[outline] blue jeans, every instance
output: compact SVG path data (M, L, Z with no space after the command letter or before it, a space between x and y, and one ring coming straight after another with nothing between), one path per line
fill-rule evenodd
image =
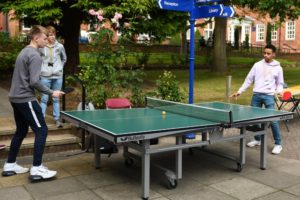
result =
M275 109L275 103L274 96L270 95L254 93L252 98L251 105L251 106L258 107L263 107L263 106L268 109ZM281 136L279 124L277 121L273 121L272 123L271 121L271 127L273 135L274 140L276 145L281 145ZM260 136L255 136L256 141L260 141Z
M61 90L62 86L62 79L51 79L43 77L41 77L41 80L42 84L52 89L53 90ZM60 99L58 98L52 97L53 112L53 116L55 121L60 119ZM49 95L45 94L42 93L41 99L41 103L40 103L44 117L45 117Z

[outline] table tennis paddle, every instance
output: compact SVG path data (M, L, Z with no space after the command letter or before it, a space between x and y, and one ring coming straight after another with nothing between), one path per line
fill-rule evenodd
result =
M66 94L70 93L74 91L74 88L72 87L67 87L63 89L62 88L62 92L64 92Z

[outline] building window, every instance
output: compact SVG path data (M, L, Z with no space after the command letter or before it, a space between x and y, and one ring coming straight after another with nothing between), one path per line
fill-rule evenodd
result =
M213 30L214 28L213 23L208 23L210 24L207 24L206 28L204 30L204 37L206 40L210 37L213 38Z
M258 24L256 28L257 32L256 30L256 41L264 41L265 33L265 25L263 24Z
M275 25L272 25L271 32L271 40L273 41L277 41L277 33L278 35L277 29Z
M293 21L289 21L287 22L286 23L286 32L285 36L286 35L285 39L288 40L294 40L295 38L295 22Z
M249 42L248 43L249 45L251 43L251 39L250 28L252 28L248 25L247 24L244 28L244 36L243 41ZM249 41L246 41L247 40Z
M233 38L232 40L233 36L233 28L231 27L229 28L228 41L231 43L233 43Z

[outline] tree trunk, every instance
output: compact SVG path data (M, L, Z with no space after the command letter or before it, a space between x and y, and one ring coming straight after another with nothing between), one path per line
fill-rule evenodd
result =
M212 71L223 74L226 74L228 70L227 68L227 64L226 45L226 38L227 22L227 18L215 18L215 26L213 42L214 43L213 50L213 54Z
M181 49L180 54L187 54L187 42L186 35L187 37L186 32L186 30L185 30L181 32Z
M73 74L74 73L78 70L78 66L80 62L79 57L79 43L80 27L82 12L74 8L66 7L63 10L63 17L61 21L62 23L62 27L64 42L64 46L66 51L67 57L67 62L65 68L65 73Z

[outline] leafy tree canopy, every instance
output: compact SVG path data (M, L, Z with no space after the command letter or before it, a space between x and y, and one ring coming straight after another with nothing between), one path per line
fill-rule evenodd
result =
M231 0L231 4L249 8L255 11L257 11L261 13L268 14L271 18L275 18L279 17L279 19L281 22L285 20L287 18L293 19L297 19L300 14L300 1L298 0Z

